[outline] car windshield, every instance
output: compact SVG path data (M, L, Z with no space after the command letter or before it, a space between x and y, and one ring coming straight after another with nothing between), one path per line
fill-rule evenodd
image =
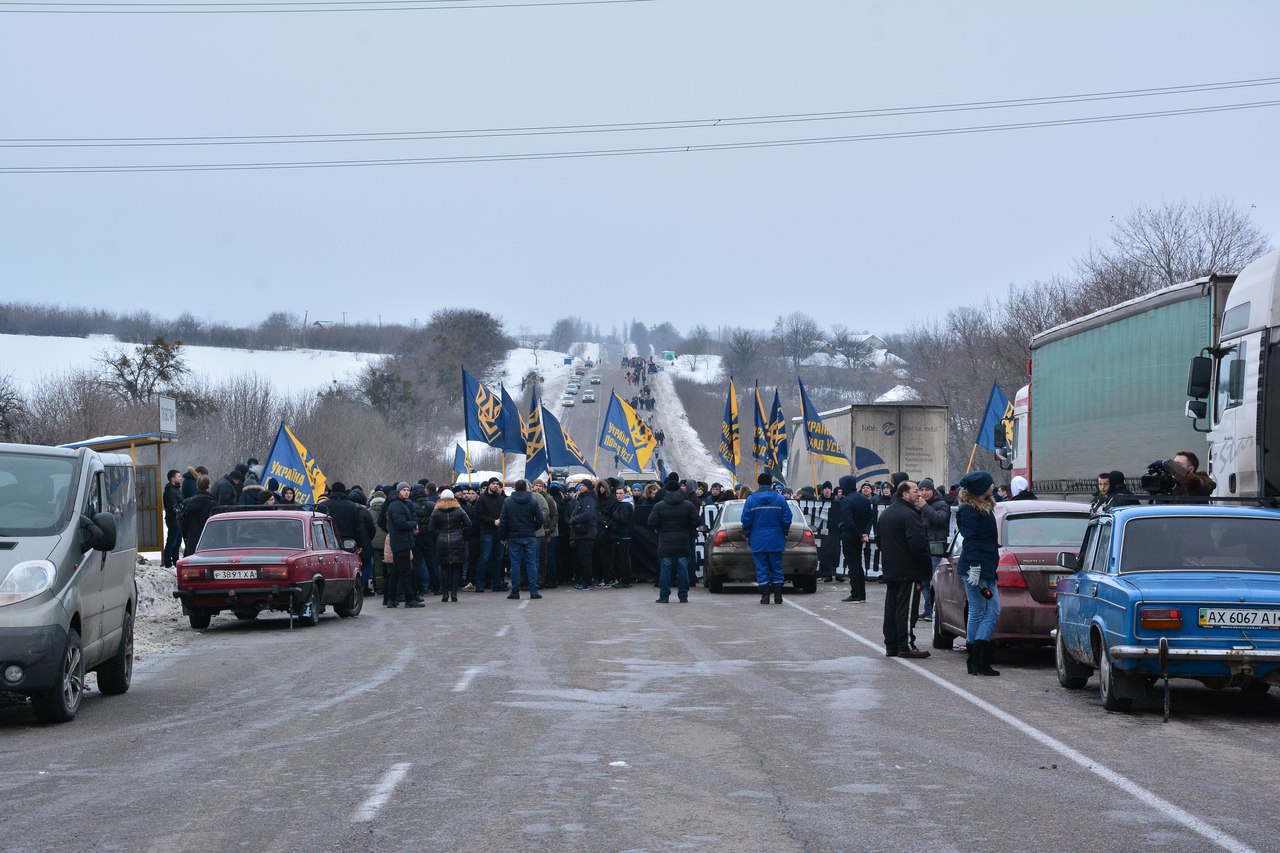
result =
M304 527L301 520L294 518L230 518L212 519L207 523L197 547L198 552L217 550L257 548L281 548L299 550L305 548Z
M1080 546L1090 517L1087 513L1020 513L1006 516L1001 542L1004 547L1051 547Z
M0 456L0 536L12 537L53 535L63 530L70 519L75 485L72 481L77 469L75 458L46 456L35 454L6 453Z
M1120 573L1147 571L1189 571L1211 569L1280 573L1280 549L1275 546L1280 540L1280 518L1208 516L1168 516L1132 519L1123 526Z

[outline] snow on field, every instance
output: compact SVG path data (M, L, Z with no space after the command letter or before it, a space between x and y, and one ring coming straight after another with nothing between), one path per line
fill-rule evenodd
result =
M673 376L703 384L712 384L726 381L722 368L722 358L718 355L705 355L683 354L677 358L673 364L669 363L666 368Z
M183 346L182 353L193 378L221 382L243 375L256 373L268 378L277 389L286 394L294 394L353 380L366 365L383 357L375 353L357 353L304 349L284 351L232 349L198 346ZM95 361L104 351L113 352L119 348L136 349L137 345L120 343L110 335L96 335L85 338L12 335L0 335L0 376L11 376L20 390L28 394L41 379L80 370L97 372L98 366Z

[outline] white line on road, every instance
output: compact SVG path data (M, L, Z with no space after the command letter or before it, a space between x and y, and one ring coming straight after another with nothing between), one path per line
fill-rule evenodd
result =
M385 804L396 787L407 773L412 765L406 761L391 766L379 782L374 791L361 805L353 815L352 822L371 822Z
M498 639L506 636L510 630L511 626L509 625L504 625L499 629L495 635Z
M1112 784L1173 820L1221 847L1240 853L1256 853L1248 845L1202 820L1127 778L985 700L957 686L922 666L900 658L894 658L895 662L928 679ZM883 653L882 646L788 599L786 603L868 647L878 653Z
M530 603L530 599L523 599L518 606L518 609L525 609Z
M466 690L474 677L484 671L484 667L469 667L464 672L462 676L452 689L452 692L462 692Z

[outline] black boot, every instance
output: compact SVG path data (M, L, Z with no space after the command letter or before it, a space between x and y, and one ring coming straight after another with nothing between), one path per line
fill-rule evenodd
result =
M990 664L993 658L993 644L989 641L979 641L977 653L978 658L977 663L977 671L979 675L988 676L999 676L1000 672L992 668Z
M782 590L782 586L776 584L773 588L773 604L781 604L783 601Z
M968 643L966 646L967 655L966 662L966 666L968 674L973 675L978 675L977 660L977 656L975 643Z
M761 595L761 599L760 603L767 606L770 602L770 587L760 587Z

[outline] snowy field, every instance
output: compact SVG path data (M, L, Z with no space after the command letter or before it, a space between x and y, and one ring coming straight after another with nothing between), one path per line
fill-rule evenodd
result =
M193 377L219 383L242 375L255 374L268 378L276 389L286 394L296 394L353 380L366 365L381 358L381 354L302 349L281 351L234 349L184 345L182 353ZM85 338L11 335L0 335L0 376L11 376L22 393L28 393L44 378L61 376L76 370L98 371L96 360L104 351L111 352L123 347L135 348L135 344L122 344L110 335L96 335Z
M674 378L681 378L701 384L728 383L722 369L722 358L718 355L705 355L683 354L672 363L667 364L666 370Z

